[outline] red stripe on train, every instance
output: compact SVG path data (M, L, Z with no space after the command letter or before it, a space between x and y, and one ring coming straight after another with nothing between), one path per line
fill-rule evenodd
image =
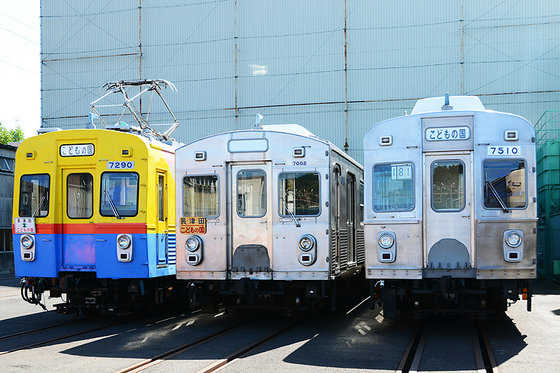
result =
M89 224L36 224L36 228L37 234L63 234L61 233L70 234L117 234L121 233L138 234L147 233L147 224L143 223L102 223L92 224L94 223ZM14 233L14 226L12 226L12 230Z

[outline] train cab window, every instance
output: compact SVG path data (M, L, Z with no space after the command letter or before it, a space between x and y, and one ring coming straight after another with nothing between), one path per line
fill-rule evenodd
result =
M210 175L208 176L187 176L183 178L183 216L190 217L215 217L219 216L219 184L217 175Z
M465 197L464 164L458 160L452 160L448 161L437 161L432 163L432 207L434 211L443 212L459 211L463 209L465 205Z
M503 209L506 210L510 208L525 208L527 204L526 191L526 175L525 162L522 160L485 160L483 164L484 180L484 207L489 208Z
M67 180L67 214L69 218L91 218L93 214L93 175L86 173L77 173L68 175Z
M297 216L318 216L320 213L320 197L319 182L320 178L318 173L283 173L279 175L279 194L280 198L279 205L280 216L290 216L293 214Z
M414 209L414 199L413 188L414 184L413 167L413 163L395 163L391 164L379 164L374 166L373 179L373 209L377 212L404 211L410 211Z
M19 217L46 217L49 212L50 177L50 176L46 174L40 175L25 175L21 177L20 182L19 209Z
M128 217L137 215L138 209L138 190L139 186L138 179L138 174L133 172L106 172L102 174L101 183L101 195L100 214L103 216Z
M264 171L260 170L244 170L237 173L237 212L240 217L263 217L266 213L266 176Z

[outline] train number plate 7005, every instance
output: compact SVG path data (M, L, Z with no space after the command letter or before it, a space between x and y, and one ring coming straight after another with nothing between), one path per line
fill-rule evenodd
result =
M107 169L134 169L134 161L107 161Z

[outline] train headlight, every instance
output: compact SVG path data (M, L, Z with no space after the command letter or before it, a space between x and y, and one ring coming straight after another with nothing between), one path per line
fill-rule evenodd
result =
M128 249L131 246L132 240L131 236L126 234L122 234L117 237L117 245L119 249L124 250Z
M25 249L29 249L33 248L34 244L34 237L30 235L22 235L20 239L21 246Z
M523 240L521 234L515 231L508 232L505 238L505 241L508 246L512 248L515 248L520 246Z
M35 260L35 238L33 235L29 235L25 234L27 235L22 235L20 238L20 246L21 258L23 261L27 261L30 262Z
M381 263L391 263L395 262L397 254L396 236L395 232L389 231L381 231L377 233L377 249L378 261Z
M128 234L118 234L116 241L117 257L118 261L126 263L133 261L133 239L132 235Z
M304 234L306 235L301 236L298 242L298 247L300 251L298 251L298 260L302 265L306 266L310 266L314 264L316 260L317 256L317 243L316 239L313 235L309 234Z
M199 249L202 244L202 241L200 237L196 236L192 236L186 239L185 246L188 251L193 252Z
M310 235L306 235L302 237L301 237L299 241L299 248L303 251L307 252L311 250L315 247L316 243L314 236Z
M202 262L203 256L203 242L200 237L195 235L196 236L189 236L185 242L185 247L187 251L185 259L188 264L194 266L198 265Z
M384 249L388 249L392 247L394 243L394 238L391 234L387 233L386 233L379 235L378 242L379 246L383 248Z

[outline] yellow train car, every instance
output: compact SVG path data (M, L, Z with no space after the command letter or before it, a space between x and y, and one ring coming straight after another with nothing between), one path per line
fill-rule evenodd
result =
M17 150L14 189L14 251L16 276L22 277L23 298L31 303L40 304L43 291L49 288L51 297L64 295L65 302L56 305L58 312L69 313L82 312L87 315L94 315L105 309L112 311L149 306L160 303L170 297L176 273L175 204L174 156L176 144L154 140L135 132L135 126L115 126L111 129L59 130L51 131L25 140Z

